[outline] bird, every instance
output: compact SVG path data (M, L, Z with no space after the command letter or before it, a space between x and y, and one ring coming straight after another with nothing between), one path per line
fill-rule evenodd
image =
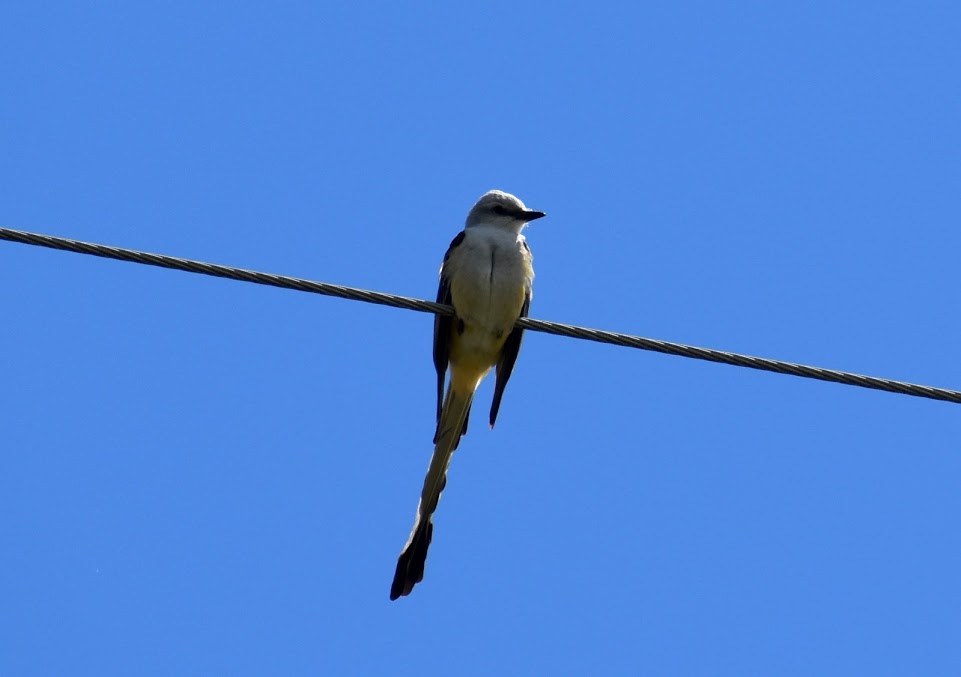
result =
M463 230L453 238L441 265L437 302L454 307L453 315L434 315L433 358L437 376L437 423L433 440L434 450L424 482L413 527L398 560L390 593L391 601L410 594L416 584L423 580L427 554L433 533L433 515L445 486L448 467L461 438L467 431L470 410L476 388L490 371L495 369L495 386L489 418L490 428L494 427L506 384L510 377L521 346L523 329L514 326L518 318L528 316L533 290L533 257L522 231L530 222L545 216L544 212L529 209L515 195L493 189L480 197L468 213Z

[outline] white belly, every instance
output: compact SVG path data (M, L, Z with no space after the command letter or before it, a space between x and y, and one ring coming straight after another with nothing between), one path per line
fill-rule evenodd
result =
M452 329L451 362L481 370L483 375L494 365L503 344L518 318L533 276L529 254L518 235L505 230L479 227L467 230L464 241L452 255L447 264L447 271L451 280L452 303L457 315Z

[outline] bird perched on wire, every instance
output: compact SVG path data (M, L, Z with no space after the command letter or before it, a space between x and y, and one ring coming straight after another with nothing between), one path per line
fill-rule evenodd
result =
M477 387L490 370L496 367L495 386L489 421L493 428L503 395L521 345L523 330L514 326L517 319L528 315L532 294L533 273L531 252L521 231L531 221L546 216L543 212L528 209L516 196L493 189L482 196L468 213L464 230L453 239L442 263L437 302L454 306L454 316L435 315L433 355L437 376L437 425L433 441L435 446L423 487L413 528L398 560L390 594L391 601L406 595L423 579L426 558L433 531L432 517L445 486L448 466L461 437L466 433L472 400ZM445 396L444 387L448 370L449 378Z

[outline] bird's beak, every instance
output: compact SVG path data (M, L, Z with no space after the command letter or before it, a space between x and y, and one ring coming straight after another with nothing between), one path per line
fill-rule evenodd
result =
M543 212L531 210L527 210L523 212L523 217L525 221L529 222L546 216L547 215Z

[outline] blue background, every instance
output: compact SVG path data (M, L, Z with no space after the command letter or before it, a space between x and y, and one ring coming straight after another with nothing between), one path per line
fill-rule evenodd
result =
M961 409L954 405L529 333L493 433L478 420L455 456L423 584L407 599L387 601L394 564L411 525L434 430L431 316L0 242L0 637L0 674L359 674L944 675L961 673ZM961 388L958 252L961 245L961 10L955 2L831 2L802 3L416 3L4 3L0 18L0 225L431 299L441 257L474 200L490 188L506 189L549 216L527 229L538 273L531 316L940 386Z

